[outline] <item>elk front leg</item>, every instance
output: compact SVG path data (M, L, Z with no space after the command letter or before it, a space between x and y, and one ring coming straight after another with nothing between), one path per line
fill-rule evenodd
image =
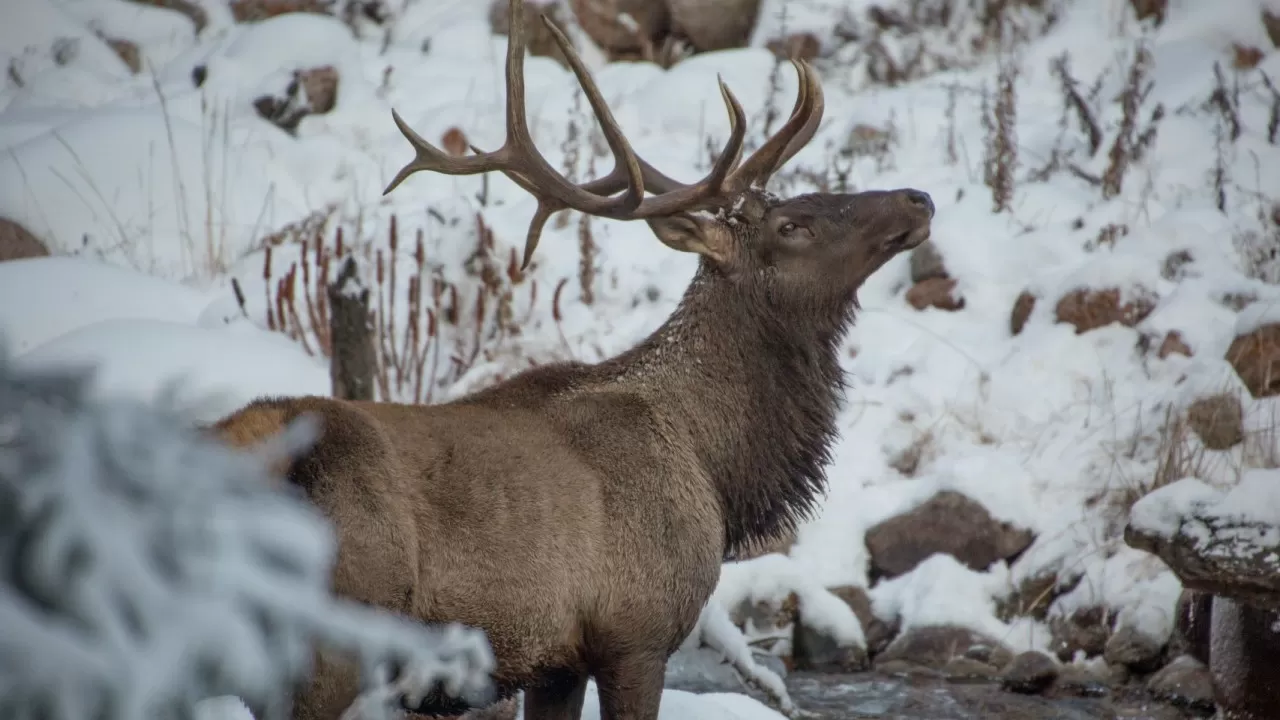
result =
M525 691L524 702L524 720L581 720L586 687L588 679L586 675L564 678L540 687L531 688Z
M631 656L618 659L596 675L601 707L601 720L657 720L665 676L666 658L658 656Z

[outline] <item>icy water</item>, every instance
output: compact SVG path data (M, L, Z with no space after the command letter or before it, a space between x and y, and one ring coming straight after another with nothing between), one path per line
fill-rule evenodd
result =
M996 684L989 682L953 682L935 678L911 679L872 674L832 675L796 672L788 676L787 683L795 703L814 720L1178 720L1195 717L1171 706L1151 700L1140 689L1116 691L1105 697L1091 698L1068 697L1056 698L1020 695L1004 691Z

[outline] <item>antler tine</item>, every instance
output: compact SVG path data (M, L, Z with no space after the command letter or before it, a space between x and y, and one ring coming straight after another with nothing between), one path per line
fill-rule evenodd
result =
M544 16L543 21L547 24L586 94L621 167L625 168L628 192L618 197L603 196L591 193L570 182L553 169L535 146L527 124L524 79L524 17L521 0L509 0L509 11L511 15L506 60L506 142L499 150L466 157L449 156L422 138L393 111L393 118L416 152L415 159L400 170L384 192L390 192L412 173L427 170L453 175L477 174L494 170L522 175L521 186L540 200L592 214L615 215L627 213L640 205L644 195L643 178L635 156L585 67L563 34Z
M733 191L743 190L753 185L763 186L776 169L803 146L816 131L824 105L821 87L814 76L812 68L805 61L792 59L792 64L796 69L799 79L798 97L792 115L784 125L734 171L725 184L726 189Z
M730 117L730 136L712 169L705 178L694 184L683 184L669 178L637 156L636 160L641 168L646 190L651 182L664 188L659 196L647 198L634 210L598 214L617 219L639 219L672 213L722 191L724 180L740 159L744 143L746 126L745 111L724 82L719 80L720 91ZM528 229L521 268L527 267L537 246L546 223L554 214L568 207L552 199L538 196L539 203ZM599 194L615 192L625 187L622 177L622 166L617 166L609 175L581 186L585 190ZM537 196L536 190L531 182L516 171L507 170L505 174L524 189Z
M455 157L445 153L424 139L409 126L393 108L392 113L393 120L404 136L415 150L415 158L403 167L390 182L383 192L384 196L393 190L409 176L421 170L429 170L452 175L479 174L494 169L504 163L499 152L491 153L478 152L476 156Z
M745 137L746 123L745 113L740 103L719 75L718 86L730 120L730 136L712 169L703 179L691 184L679 182L667 176L637 156L642 172L646 191L662 196L696 187L702 188L699 197L719 189L725 178L740 160ZM583 187L595 193L611 194L624 188L623 179L616 168L613 172L597 180L586 183ZM652 205L655 198L647 198L645 204ZM650 216L646 210L645 217Z
M808 90L812 104L808 118L802 128L791 140L775 165L770 171L769 176L777 171L811 141L821 123L825 108L825 100L821 84L813 68L809 65L807 75L809 85Z

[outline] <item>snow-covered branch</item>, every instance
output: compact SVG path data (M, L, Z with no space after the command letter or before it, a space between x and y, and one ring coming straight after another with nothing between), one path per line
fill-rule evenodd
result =
M1280 470L1252 470L1245 473L1238 485L1224 492L1193 478L1184 479L1152 492L1134 505L1124 539L1130 546L1158 555L1188 588L1231 597L1261 608L1280 609Z
M237 452L199 435L168 413L125 402L98 402L87 398L87 374L17 368L0 345L0 639L0 718L144 720L188 717L198 701L233 694L270 717L285 712L293 686L309 675L316 642L358 659L372 685L388 681L387 668L401 669L394 692L369 707L364 717L381 717L403 694L420 695L438 687L451 694L482 699L494 658L481 632L461 627L431 628L332 597L328 583L337 545L326 519L268 475L264 459L298 451L311 441L308 427L299 424L255 453Z

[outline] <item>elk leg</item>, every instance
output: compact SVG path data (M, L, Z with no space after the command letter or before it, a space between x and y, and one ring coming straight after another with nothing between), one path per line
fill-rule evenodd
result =
M657 720L665 676L665 658L646 656L632 656L618 659L596 675L600 698L602 720Z
M580 720L582 713L587 682L587 675L569 677L538 687L527 689L524 696L524 720Z

